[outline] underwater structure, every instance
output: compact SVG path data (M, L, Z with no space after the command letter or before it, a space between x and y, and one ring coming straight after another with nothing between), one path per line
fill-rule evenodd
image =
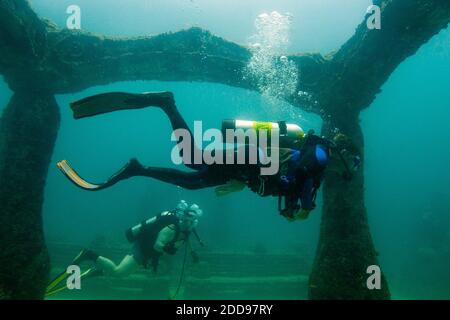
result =
M142 38L112 38L58 28L49 21L39 19L26 0L1 0L0 5L0 73L14 93L1 118L0 129L0 299L43 299L48 279L50 265L42 228L42 207L45 182L60 122L59 109L54 96L58 94L73 93L93 86L128 80L205 81L258 90L257 86L243 76L245 68L251 56L249 49L215 36L204 30L197 28ZM351 137L363 151L364 140L359 121L359 112L371 104L383 84L402 61L413 54L434 35L447 26L450 20L450 2L438 0L374 0L374 4L381 6L382 30L368 30L365 20L358 26L353 36L338 50L326 56L315 54L298 54L287 57L297 65L302 77L296 92L307 92L308 95L293 94L284 98L293 105L320 115L324 122L322 134L328 135L336 128ZM324 204L319 242L313 269L309 281L309 298L314 299L390 299L387 280L383 277L381 290L368 290L365 286L367 266L377 264L377 254L372 241L364 201L364 177L361 169L351 182L346 182L330 173L324 182Z

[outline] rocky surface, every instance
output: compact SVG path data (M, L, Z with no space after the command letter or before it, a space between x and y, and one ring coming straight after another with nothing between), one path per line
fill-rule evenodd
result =
M3 113L0 123L0 240L1 247L0 254L0 296L17 299L30 299L42 297L48 280L48 273L50 269L47 251L44 239L41 210L44 196L44 188L48 169L59 125L59 110L53 95L48 93L29 91L16 91Z

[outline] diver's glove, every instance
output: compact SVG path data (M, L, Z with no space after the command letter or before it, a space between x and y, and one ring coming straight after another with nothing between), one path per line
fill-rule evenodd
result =
M294 220L306 220L309 216L310 212L309 210L301 209L297 211L294 216Z
M294 210L292 209L286 209L281 212L281 215L285 217L289 222L292 222L298 220L306 220L309 216L310 212L309 210L301 209Z
M279 213L289 221L291 222L295 220L294 216L294 212L296 212L292 209L284 209Z
M170 255L174 255L177 251L177 250L174 245L175 244L168 244L166 245L165 245L163 249L165 253L166 253Z

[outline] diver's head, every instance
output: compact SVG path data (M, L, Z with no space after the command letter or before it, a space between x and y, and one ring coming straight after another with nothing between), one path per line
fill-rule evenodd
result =
M354 144L352 140L342 133L338 133L332 138L333 147L330 152L331 158L329 170L334 171L338 173L347 180L351 179L354 172L358 170L361 164L361 154L359 148Z
M198 219L202 216L203 212L197 204L192 204L191 206L186 208L180 216L180 228L184 231L190 231L196 227L198 223Z

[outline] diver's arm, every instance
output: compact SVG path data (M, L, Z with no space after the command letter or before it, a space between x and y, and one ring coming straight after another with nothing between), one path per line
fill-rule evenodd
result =
M175 235L175 231L168 227L164 227L159 233L156 241L155 242L154 247L155 251L156 251L160 253L164 253L165 251L166 246L174 239Z
M197 230L194 228L192 231L192 232L195 236L200 245L200 246L204 247L205 245L198 234Z
M314 182L312 178L309 178L304 182L300 198L301 203L301 207L303 210L310 211L314 209L315 207L313 196L314 194Z
M294 215L294 218L291 220L303 220L307 219L310 213L315 207L315 201L314 203L315 197L316 187L312 178L308 178L304 183L300 197L301 207Z

